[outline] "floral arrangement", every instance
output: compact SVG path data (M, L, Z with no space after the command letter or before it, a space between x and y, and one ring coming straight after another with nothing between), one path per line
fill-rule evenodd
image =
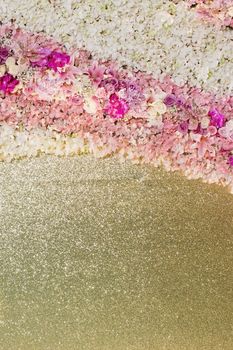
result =
M233 4L232 0L191 0L190 5L191 7L195 7L198 14L202 19L208 22L216 24L224 27L228 27L232 29L233 29Z
M0 156L2 160L10 160L24 156L34 156L40 153L53 153L59 155L65 155L90 152L99 157L109 156L115 154L121 159L130 159L134 162L152 164L156 166L162 165L168 170L178 170L190 178L201 178L205 181L219 183L233 188L233 96L216 97L213 93L204 91L188 84L176 85L168 75L159 81L150 74L119 65L111 60L95 60L88 51L72 48L68 53L61 44L43 34L34 34L15 27L12 23L0 26L0 101Z
M196 12L198 5L191 9L189 0L154 0L109 0L105 1L89 0L82 1L58 0L30 0L30 6L28 0L13 1L9 0L0 1L0 20L5 23L15 20L17 25L34 33L43 31L65 45L66 50L70 53L73 47L84 48L92 53L94 58L109 59L116 61L121 65L127 65L135 69L152 73L155 78L161 79L168 75L172 76L173 81L179 86L186 82L201 89L222 95L228 95L233 93L233 83L232 79L233 63L232 54L233 50L232 31L226 28L213 25L206 25L201 21L197 19Z

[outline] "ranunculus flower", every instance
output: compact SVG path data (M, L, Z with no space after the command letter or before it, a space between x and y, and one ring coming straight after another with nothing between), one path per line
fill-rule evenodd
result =
M19 80L18 80L12 75L8 73L5 73L0 79L0 90L4 92L6 94L11 93L14 89L19 83Z
M42 52L41 58L38 60L30 63L34 67L40 67L44 68L44 67L52 69L56 72L59 69L57 68L62 68L67 64L70 62L70 56L64 53L55 51L49 52L46 54L45 55L46 50L44 53Z
M175 105L176 105L177 101L177 99L175 95L173 94L169 94L171 95L167 95L164 100L164 102L163 100L164 104L168 107L171 107Z
M225 118L223 114L219 113L217 109L213 109L211 110L210 110L208 114L211 118L211 120L210 124L217 127L217 128L221 128L223 127L225 122Z
M5 63L5 62L8 57L9 53L8 49L4 47L0 47L0 65Z
M126 101L125 100L118 97L115 93L111 95L109 99L109 102L105 110L105 112L113 118L123 118L126 113L128 112L129 108L129 107Z
M48 57L48 64L47 66L55 71L57 71L57 68L62 68L67 64L70 62L70 56L64 53L60 53L60 52L53 51Z

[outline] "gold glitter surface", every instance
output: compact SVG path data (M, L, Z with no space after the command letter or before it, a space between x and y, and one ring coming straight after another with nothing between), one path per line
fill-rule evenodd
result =
M94 160L90 155L71 159L43 158L0 165L0 340L0 350L184 350L233 350L233 197L222 188L188 180L176 174L170 174L149 167L121 164L116 159Z

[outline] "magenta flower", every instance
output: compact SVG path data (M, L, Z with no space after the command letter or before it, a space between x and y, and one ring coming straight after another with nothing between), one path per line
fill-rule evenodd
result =
M60 52L53 51L48 57L48 63L47 67L53 69L56 73L57 69L58 68L62 68L67 64L70 62L70 56L64 53L60 53Z
M211 118L211 125L212 125L218 128L222 128L223 127L225 122L225 118L223 114L219 113L217 109L214 109L210 110L208 114Z
M177 99L175 95L173 94L169 94L171 95L167 95L164 100L164 102L163 100L164 104L168 107L171 107L177 104Z
M8 57L9 53L8 49L4 47L0 47L0 64L4 64L6 60Z
M33 67L40 67L44 68L44 67L52 69L56 72L59 69L57 68L62 68L67 64L70 62L70 56L64 53L59 52L55 51L50 52L45 50L44 52L41 52L42 54L40 59L34 62L30 62Z
M129 108L129 107L126 101L125 100L120 98L119 98L115 93L110 96L109 103L106 109L105 108L105 112L113 118L123 118L126 113L128 112Z
M233 156L229 156L228 161L229 165L233 167Z
M0 90L4 92L6 94L11 93L14 89L19 83L19 80L18 80L12 75L8 73L5 73L0 79Z

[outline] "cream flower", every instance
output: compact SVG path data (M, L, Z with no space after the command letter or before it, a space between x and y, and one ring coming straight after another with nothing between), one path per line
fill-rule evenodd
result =
M163 125L163 119L162 115L166 112L167 109L165 104L160 100L158 100L154 102L150 104L149 103L149 108L147 109L148 117L147 119L148 123L149 126L153 126L162 127Z
M14 76L18 76L17 75L19 71L19 66L17 65L16 64L15 58L13 57L8 57L5 63L5 64L7 68L8 72Z
M97 110L97 104L94 98L92 97L87 97L86 99L85 97L84 109L86 112L92 115L96 114Z
M201 128L206 129L207 129L210 123L210 118L206 117L205 117L201 119Z
M149 103L149 107L148 112L150 116L157 115L155 114L162 115L166 112L167 108L165 104L160 100L154 102L150 104Z
M227 14L231 17L233 17L233 6L232 6L228 8Z
M148 124L148 126L151 127L151 126L162 127L163 125L163 119L161 115L151 115L147 118Z
M6 71L6 67L3 63L3 65L0 65L0 77L4 75Z
M86 76L79 76L79 77L75 79L74 83L74 87L78 94L88 96L92 95L94 92L90 79Z

